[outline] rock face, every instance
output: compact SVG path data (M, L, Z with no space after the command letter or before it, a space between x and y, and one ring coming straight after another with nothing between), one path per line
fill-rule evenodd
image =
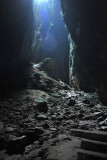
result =
M58 70L57 65L55 60L50 58L46 58L43 62L41 62L35 66L38 66L36 67L43 71L47 73L45 74L48 74L48 76L56 80L59 80L58 75Z
M107 54L106 56L107 48L107 14L106 10L107 6L107 1L105 0L104 1L96 0L92 1L88 0L83 0L80 2L79 0L75 0L69 1L61 0L62 7L64 16L64 20L70 33L72 41L73 41L73 48L71 52L71 69L72 71L71 76L72 86L78 89L80 89L86 91L92 91L96 89L98 93L101 100L105 103L107 103L107 76L106 72L107 66Z
M26 64L31 60L32 55L31 48L33 36L33 11L32 0L28 1L30 0L12 0L11 2L8 0L6 1L0 1L0 88L6 82L8 86L11 85L15 86L12 84L19 80L22 75L24 74L22 70L23 70L26 68Z

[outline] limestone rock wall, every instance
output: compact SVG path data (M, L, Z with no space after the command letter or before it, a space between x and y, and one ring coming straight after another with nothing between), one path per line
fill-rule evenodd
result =
M33 21L33 11L32 0L1 0L0 3L0 81L1 87L6 80L6 83L10 81L15 81L15 77L19 78L20 80L22 70L27 67L24 66L30 61L32 57L32 53L31 49L33 37L33 30L34 26Z
M82 1L76 0L61 0L62 8L63 10L64 20L70 33L72 41L73 41L74 45L72 52L71 52L73 59L71 63L73 62L72 66L71 83L73 88L74 83L73 81L74 79L76 83L77 82L74 87L81 89L88 92L92 91L97 90L99 96L104 103L107 103L107 12L106 10L107 6L107 2L106 0L100 1L102 0L80 0Z

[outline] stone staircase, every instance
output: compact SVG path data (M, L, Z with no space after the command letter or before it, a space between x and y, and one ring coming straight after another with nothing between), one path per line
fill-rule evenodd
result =
M79 148L82 148L78 150L78 159L76 160L107 160L107 132L97 131L93 131L92 133L92 131L76 130L72 129L71 131L71 135L73 136L80 137L82 138L81 143L81 147Z

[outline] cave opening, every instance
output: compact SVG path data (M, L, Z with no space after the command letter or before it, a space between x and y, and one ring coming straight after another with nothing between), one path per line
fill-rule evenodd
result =
M64 82L68 84L69 84L69 57L70 47L68 37L69 33L66 26L64 22L63 14L61 6L60 0L33 0L34 21L35 25L35 31L33 44L34 60L35 63L39 63L45 59L48 58L54 59L56 62L58 73L59 79Z

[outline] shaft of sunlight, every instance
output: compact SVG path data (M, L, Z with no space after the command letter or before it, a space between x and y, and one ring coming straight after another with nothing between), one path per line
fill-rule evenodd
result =
M40 4L41 3L50 1L48 0L35 0L36 2Z

